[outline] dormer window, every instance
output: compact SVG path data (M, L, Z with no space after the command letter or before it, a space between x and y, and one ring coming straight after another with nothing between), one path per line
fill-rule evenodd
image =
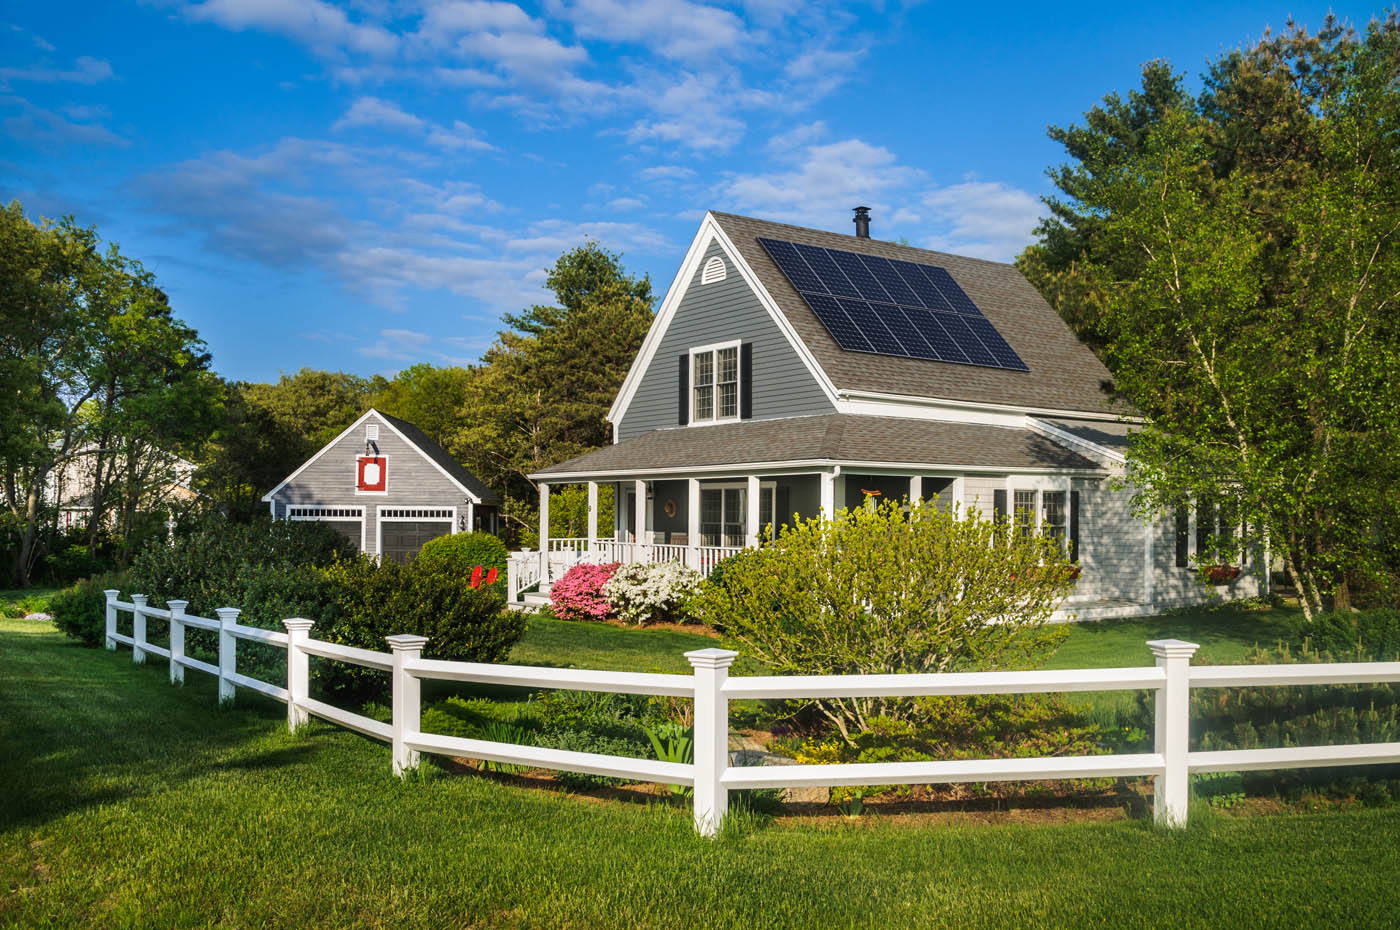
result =
M730 420L739 418L740 383L740 351L738 342L729 344L691 349L692 394L691 421L695 423Z

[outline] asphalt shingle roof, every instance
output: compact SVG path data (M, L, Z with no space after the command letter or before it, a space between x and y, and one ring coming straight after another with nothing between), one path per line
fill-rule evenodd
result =
M537 472L537 477L590 474L595 475L715 466L776 464L785 462L888 463L1007 469L1102 469L1095 463L1028 429L904 418L835 414L820 416L748 421L710 426L657 430L607 446Z
M484 503L500 503L499 496L412 423L376 410L375 413L394 426L411 443Z
M1101 387L1111 376L1095 355L1076 338L1064 322L1014 266L718 212L711 213L837 388L1016 406L1115 414L1124 408L1111 406ZM839 346L761 246L759 236L939 266L946 269L1030 368L1029 373L847 351Z
M1126 451L1129 445L1129 436L1132 431L1142 428L1134 424L1123 422L1101 422L1069 421L1044 418L1043 422L1087 441L1120 453Z

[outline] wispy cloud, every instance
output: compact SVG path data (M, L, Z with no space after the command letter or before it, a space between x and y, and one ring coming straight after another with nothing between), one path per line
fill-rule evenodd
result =
M77 58L72 68L45 66L38 66L26 68L0 67L0 86L17 82L52 83L67 83L93 85L112 78L115 74L109 62L86 56Z
M259 29L296 40L321 54L360 53L381 57L394 54L399 49L399 38L392 32L377 23L352 21L346 12L321 0L205 0L184 6L184 14L193 20L211 22L231 30Z
M415 131L424 128L425 120L406 112L396 103L371 96L362 96L355 100L347 112L332 126L333 131L359 127L370 127L397 130Z
M86 114L80 109L75 121L16 96L0 95L0 108L17 108L18 112L4 119L0 124L6 136L30 147L47 150L72 146L128 146L129 140L90 120L100 118L96 113Z
M1043 205L1029 192L999 182L970 179L960 183L928 191L921 200L931 211L930 223L936 230L922 243L931 248L1000 261L1008 261L1033 240L1032 231L1043 215Z

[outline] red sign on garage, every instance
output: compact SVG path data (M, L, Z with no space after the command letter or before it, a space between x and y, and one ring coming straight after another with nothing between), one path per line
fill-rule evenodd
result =
M357 457L357 492L383 493L387 491L387 458L383 456L362 455Z

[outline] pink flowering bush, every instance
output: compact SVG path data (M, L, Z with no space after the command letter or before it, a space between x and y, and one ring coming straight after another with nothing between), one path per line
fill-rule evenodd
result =
M574 566L561 578L553 584L550 594L552 611L559 619L603 621L611 618L614 608L603 589L621 563L614 562L601 564L580 563Z

